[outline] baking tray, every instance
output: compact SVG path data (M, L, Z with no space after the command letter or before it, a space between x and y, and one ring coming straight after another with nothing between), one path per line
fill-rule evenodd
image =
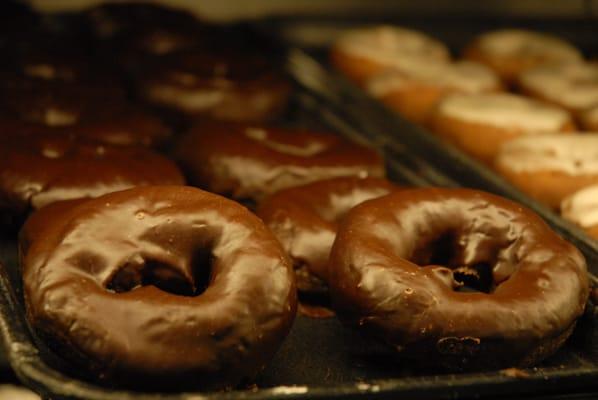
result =
M259 375L255 386L227 392L197 393L144 393L107 388L81 376L67 365L59 362L41 342L36 341L24 317L21 286L17 263L16 242L8 240L0 243L0 258L5 266L0 268L0 331L10 363L21 381L46 397L54 399L126 400L165 399L173 400L252 399L334 399L338 398L389 399L447 399L498 398L550 394L551 398L587 398L587 393L598 388L598 329L594 329L597 320L594 306L590 305L572 337L558 353L537 367L526 370L510 370L470 374L451 374L428 370L416 370L362 339L355 333L342 327L337 319L314 319L298 316L290 334L268 368ZM371 143L386 155L389 178L399 183L421 186L432 185L455 186L457 182L401 144L387 138L391 131L374 124L358 125L346 115L352 110L340 107L310 86L316 82L306 84L305 79L315 79L318 73L325 73L314 60L298 51L292 51L289 56L289 71L299 84L287 120L288 124L315 127L327 126L354 140ZM396 123L393 116L388 122Z
M24 317L21 284L14 239L0 241L0 334L5 345L7 358L20 380L47 398L58 399L123 400L168 399L172 400L253 399L398 399L431 399L516 398L571 399L596 398L594 391L598 391L598 334L596 309L591 303L572 337L558 353L535 368L524 370L509 370L469 374L452 374L429 370L417 370L361 339L357 334L344 328L335 318L324 320L298 316L288 337L270 365L258 378L255 386L225 392L199 393L145 393L108 388L82 376L56 357L40 342L36 340ZM487 183L493 181L468 160L424 135L367 97L357 89L325 69L320 62L298 49L290 49L287 69L298 85L285 123L310 127L328 127L354 140L368 143L379 149L386 156L388 177L398 183L416 186L458 186L462 184L494 191L516 199L520 192L502 193L503 183L498 181L496 189ZM573 228L543 212L550 224L573 241L577 238L583 244L586 240ZM595 268L598 252L596 248L579 246ZM431 146L428 152L413 151L417 148Z

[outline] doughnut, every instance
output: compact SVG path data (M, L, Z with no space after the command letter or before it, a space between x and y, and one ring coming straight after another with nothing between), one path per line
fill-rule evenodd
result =
M548 34L520 29L502 29L482 34L466 47L463 56L467 59L485 64L494 70L507 83L512 83L520 73L529 68L544 64L568 61L578 61L582 59L581 52L571 44L564 40Z
M412 71L431 64L448 62L450 58L449 52L446 46L440 42L422 33L401 27L389 26L376 26L349 30L340 36L331 49L330 59L334 67L354 81L361 84L371 77L389 69L401 71Z
M390 108L402 114L406 119L419 124L425 123L434 107L441 98L450 93L478 93L499 91L501 87L500 79L495 75L493 71L483 65L470 62L458 62L453 64L429 64L408 73L404 73L396 71L388 71L374 76L366 82L367 91L374 97L379 99Z
M561 215L565 219L579 226L585 230L589 236L598 240L598 183L584 188L564 198L560 206Z
M216 195L185 186L148 186L112 193L65 208L56 203L33 214L21 231L21 261L27 318L36 333L58 354L89 375L107 383L147 390L173 387L179 390L194 387L205 389L231 388L257 374L271 358L290 329L296 310L296 291L291 267L279 243L259 219L239 204Z
M527 135L537 136L547 133L573 131L574 124L568 112L563 109L520 96L504 93L484 93L480 94L453 94L444 97L433 111L430 118L430 125L433 132L470 155L488 164L492 163L495 156L502 143L517 137Z
M154 152L141 147L124 147L104 145L78 139L65 135L37 135L24 137L0 138L0 214L6 219L7 215L21 216L31 209L37 209L57 201L85 197L96 197L106 193L125 189L135 186L158 184L183 185L184 181L180 171L173 162Z
M375 178L339 177L314 182L281 190L266 198L260 204L256 213L279 240L292 261L295 271L298 290L302 292L327 293L326 285L328 256L335 237L338 221L354 206L366 200L385 195L399 188L385 179Z
M526 70L518 77L518 85L523 93L531 96L557 105L567 109L579 118L585 110L598 106L598 63L571 63L564 63L545 65Z
M174 157L180 162L191 183L212 192L221 194L240 200L251 200L259 202L263 197L285 188L296 186L324 179L342 176L381 177L385 175L383 159L376 151L343 139L338 135L302 130L233 123L208 123L198 124L179 140L176 146Z
M557 209L565 197L587 186L598 183L598 135L589 133L562 136L558 134L546 135L535 137L522 137L506 143L500 148L495 161L495 167L496 171L521 190L537 200L552 208Z
M5 95L0 94L0 136L14 135L19 136L50 132L79 136L112 145L133 145L158 146L162 144L170 137L171 131L162 121L138 107L128 103L120 89L116 87L103 87L74 84L60 84L44 82L33 82L27 80L3 89Z
M534 213L511 201L478 191L463 189L424 188L401 191L362 203L350 211L340 224L329 260L329 284L333 307L344 323L389 346L393 353L422 365L443 367L454 370L478 370L531 366L552 355L569 336L588 299L589 285L585 260L579 251L556 234Z
M591 131L598 131L598 106L596 106L583 112L581 118L581 124L584 129Z
M279 115L285 109L291 90L290 83L281 71L265 56L245 54L241 51L231 51L221 50L217 52L178 51L165 55L147 63L136 76L138 92L142 98L151 104L175 110L189 116L202 116L222 120L245 121L261 121L271 119Z

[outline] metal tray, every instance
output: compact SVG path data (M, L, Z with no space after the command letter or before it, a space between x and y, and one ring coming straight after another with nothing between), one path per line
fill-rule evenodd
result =
M417 370L395 358L341 326L336 319L321 320L298 316L290 334L270 365L258 378L255 386L227 392L197 393L142 393L106 387L84 377L57 357L41 342L36 339L24 317L21 286L14 240L3 240L0 244L0 331L10 364L21 381L47 398L58 399L123 400L160 399L180 400L243 399L317 399L355 398L372 399L489 399L527 397L561 399L597 398L591 394L598 390L598 318L595 308L591 303L571 338L559 352L535 368L524 370L509 370L470 374L451 374L429 370ZM598 264L598 249L579 232L509 187L489 176L475 164L406 123L324 68L315 60L298 49L289 51L288 68L298 87L286 122L293 125L322 126L330 128L354 140L369 143L382 151L387 159L387 171L391 180L416 186L456 186L460 184L490 190L516 199L540 212L552 226L580 247L594 269Z
M537 368L521 371L501 371L473 374L448 374L437 371L416 370L387 354L340 325L337 319L320 320L299 316L289 336L271 364L259 377L255 386L228 392L200 393L140 393L109 388L81 378L69 365L59 362L43 344L35 339L24 317L20 280L16 254L16 242L10 240L0 243L0 258L5 266L0 269L0 333L5 344L8 358L17 376L28 386L51 399L195 399L310 399L363 398L456 399L539 394L563 395L597 389L598 375L598 330L594 328L597 320L593 305L588 308L587 315L581 320L575 334L559 352ZM389 141L387 133L395 131L372 126L355 125L354 121L345 117L349 109L339 112L330 100L301 85L303 78L296 69L314 78L310 64L314 61L296 52L292 52L289 59L289 69L300 85L288 119L291 124L328 126L355 140L372 143L385 153L388 163L387 169L392 180L417 186L432 185L454 186L455 181L447 177L442 170L432 166L402 145ZM394 124L392 117L388 122Z

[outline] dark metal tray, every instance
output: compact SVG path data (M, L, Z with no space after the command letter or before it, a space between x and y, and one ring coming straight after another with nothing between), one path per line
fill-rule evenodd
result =
M24 317L21 287L14 240L0 240L0 332L10 364L21 381L47 398L58 399L124 400L159 399L195 400L228 399L333 399L337 398L392 399L485 399L515 398L571 399L596 398L592 393L598 391L598 320L595 308L591 303L571 338L558 353L535 368L524 370L509 370L470 374L448 374L440 371L420 370L392 357L343 327L336 319L321 320L298 316L290 334L270 365L257 379L256 386L227 392L199 393L141 393L105 387L81 376L67 364L62 362L34 337ZM584 252L594 272L598 264L598 247L580 232L524 196L458 153L446 148L432 137L403 121L327 70L315 59L299 50L290 50L288 70L299 85L286 122L294 125L325 126L355 140L366 142L380 149L386 157L389 177L396 182L418 186L471 186L493 191L518 200L539 212L552 226L577 245Z
M51 399L189 399L331 399L338 398L397 399L445 399L494 398L548 394L555 398L586 398L586 392L598 389L598 330L594 327L597 320L594 307L590 306L571 339L557 354L536 368L520 371L501 371L473 374L448 374L437 371L413 369L410 365L395 359L340 325L336 319L320 320L299 316L289 336L271 364L258 378L256 386L223 393L140 393L104 387L81 377L73 369L57 360L41 342L35 340L24 317L15 241L8 240L0 244L0 259L5 264L0 270L0 333L5 344L8 358L17 376L28 386ZM322 125L330 127L355 140L372 143L385 153L388 163L387 170L392 180L417 186L432 185L452 186L457 184L441 170L391 138L388 134L406 129L386 110L376 124L364 124L371 119L367 117L359 124L347 115L355 111L349 100L342 108L311 86L318 83L332 84L327 73L304 54L294 50L289 56L289 70L299 83L289 119L293 124ZM368 115L369 111L363 108L358 114ZM323 73L324 82L315 80ZM594 257L597 253L592 250L586 254ZM305 79L314 79L308 85Z

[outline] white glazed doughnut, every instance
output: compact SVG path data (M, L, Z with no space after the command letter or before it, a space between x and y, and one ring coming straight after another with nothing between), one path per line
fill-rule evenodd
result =
M519 85L523 91L536 97L564 107L574 112L579 112L594 107L598 107L598 64L594 63L563 63L544 65L525 71L519 78Z
M413 70L432 63L443 63L448 62L450 57L448 49L440 42L422 33L405 28L390 26L380 26L349 30L340 37L332 48L331 57L333 64L350 78L361 83L366 79L386 69L403 70Z
M492 70L481 64L466 61L462 62L441 64L426 64L415 70L402 72L392 70L373 76L367 83L367 91L374 97L379 99L392 109L398 112L411 121L418 123L425 123L431 111L440 99L446 95L453 92L466 93L476 93L500 90L501 84L500 79Z
M598 185L594 185L582 189L564 199L561 205L561 213L564 218L578 225L587 231L593 237L598 238Z
M511 81L525 69L542 64L564 61L576 61L582 59L581 53L571 44L561 39L551 35L532 31L517 29L505 29L486 33L478 37L465 51L465 57L488 65L496 71L505 81Z
M580 189L587 186L598 183L598 133L585 132L568 135L555 134L549 135L520 137L507 143L502 146L495 160L495 166L498 172L522 190L538 200L554 208L558 208L563 199Z
M441 100L433 112L430 119L430 125L433 131L465 152L488 164L492 164L495 155L502 144L516 137L526 135L533 135L572 130L574 126L569 113L563 109L520 96L504 93L484 93L480 94L452 94L445 97Z
M536 133L552 131L556 131L571 118L565 110L519 96L505 93L495 94L455 95L448 97L439 104L438 112L452 118L482 124L505 128L518 128L524 130L528 133Z
M500 87L500 81L493 71L482 64L465 61L460 62L443 64L433 64L423 65L417 69L403 73L392 71L375 76L369 81L367 86L369 93L376 97L381 97L395 91L411 85L415 82L424 85L443 87L466 93L477 93L495 90Z

